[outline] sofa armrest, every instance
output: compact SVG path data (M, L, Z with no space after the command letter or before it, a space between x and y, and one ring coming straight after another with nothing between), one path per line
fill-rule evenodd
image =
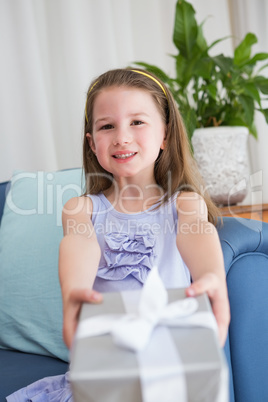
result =
M224 225L217 227L223 251L224 257L228 290L231 312L231 320L228 337L225 347L226 354L229 365L231 377L230 382L230 400L238 402L249 402L266 400L268 393L268 385L266 379L266 372L268 365L268 317L267 313L268 307L268 224L262 222L240 218L226 218L222 219Z
M226 273L227 275L234 261L242 255L246 253L253 253L258 252L268 256L268 224L261 221L259 221L241 218L223 217L223 225L218 224L218 231L224 256Z

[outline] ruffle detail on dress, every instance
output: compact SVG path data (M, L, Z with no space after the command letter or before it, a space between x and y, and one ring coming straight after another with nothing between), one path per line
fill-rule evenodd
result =
M106 244L106 247L104 251L104 257L106 265L99 268L97 276L104 279L113 280L121 280L125 278L129 275L133 276L142 283L144 283L148 275L148 273L153 266L155 257L154 249L156 240L154 235L149 231L130 235L128 233L116 232L109 233L104 236Z

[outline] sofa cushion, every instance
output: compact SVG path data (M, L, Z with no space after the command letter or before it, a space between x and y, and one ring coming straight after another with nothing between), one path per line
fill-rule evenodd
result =
M6 194L8 191L10 187L10 182L8 181L9 182L4 182L0 183L0 223L1 225L2 214L3 216L3 211L5 203Z
M58 274L58 249L62 236L61 214L62 206L71 197L81 195L82 172L80 168L55 172L28 172L18 171L14 173L11 182L11 187L7 197L0 230L0 349L14 349L19 351L57 357L68 362L68 351L62 340L62 312L61 295Z

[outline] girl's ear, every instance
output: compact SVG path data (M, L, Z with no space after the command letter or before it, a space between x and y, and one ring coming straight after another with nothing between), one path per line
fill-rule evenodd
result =
M93 138L93 137L90 133L86 133L86 137L89 145L93 152L94 154L96 151L95 144Z
M160 147L160 149L164 150L166 144L166 140L164 139Z
M166 145L166 141L167 133L165 129L165 136L162 143L160 147L160 149L164 150L164 149Z

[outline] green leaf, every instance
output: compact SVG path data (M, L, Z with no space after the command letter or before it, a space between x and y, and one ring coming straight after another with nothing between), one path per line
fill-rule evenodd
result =
M257 43L257 39L256 35L252 33L248 33L238 46L236 48L234 54L234 64L238 65L242 65L243 64L250 58L251 52L251 48L253 44Z
M207 91L211 97L215 100L216 100L217 96L217 89L216 85L210 84L208 84L206 90L207 88Z
M203 26L204 22L198 26L198 31L197 36L196 43L198 46L201 51L204 52L208 50L207 42L206 41L203 34Z
M190 107L188 107L180 110L181 115L183 119L184 123L189 139L191 140L193 133L197 126L197 119L195 110Z
M251 126L253 122L254 114L254 102L252 98L248 96L244 95L239 95L238 98L240 103L241 103L243 110L243 115L244 119L248 126Z
M268 59L268 53L258 53L253 56L255 57L253 57L249 60L248 61L246 64L255 65L258 61L262 61Z
M214 41L215 42L212 42L211 46L210 44L207 50L209 50L217 44L220 43L220 42L230 38L230 36L225 36L227 37L224 37Z
M190 60L186 60L180 53L177 58L176 65L177 77L178 81L183 88L186 88L192 79L196 79L196 67L197 69L201 59L201 50L197 47L199 46L194 46L192 54L192 59ZM204 75L205 74L207 73L203 71ZM207 67L209 66L208 64Z
M233 65L233 59L225 56L221 54L212 58L215 63L222 71L226 76L230 71Z
M257 88L257 86L252 83L245 83L243 86L243 92L247 95L254 99L260 106L261 102L259 92Z
M193 74L198 77L201 77L208 80L211 79L211 73L214 65L213 60L209 59L211 58L206 57L206 58L199 59L195 64L193 70Z
M244 63L244 64L238 67L236 64L234 67L235 68L237 72L238 71L240 75L245 75L249 77L251 77L254 69L254 65L252 64Z
M197 23L195 17L195 11L191 4L183 0L179 0L176 5L176 11L174 29L173 37L173 41L182 56L189 60L192 56L192 51L194 46L196 42L198 31Z
M228 116L228 120L225 123L225 125L234 126L246 126L247 128L247 123L245 123L243 116L240 114L239 113L232 115Z
M249 126L249 132L256 138L254 139L258 139L258 136L255 124L254 125L254 121L251 126L250 128Z
M254 77L254 82L261 92L266 95L268 94L268 79L262 76L258 76Z
M268 125L268 109L262 109L261 111L263 114L266 120L266 121Z
M238 67L236 64L236 68L241 70L241 72L243 72L249 76L251 76L257 63L260 61L266 60L268 57L268 53L258 53L253 57L249 59L242 64L241 63ZM267 64L263 66L257 71L259 72L263 69L267 67Z
M258 73L262 71L264 69L268 67L268 64L263 65L259 70L258 68Z
M181 87L182 86L184 88L188 85L190 78L190 77L186 79L187 69L189 69L189 65L186 59L180 54L176 57L176 69L177 81Z

